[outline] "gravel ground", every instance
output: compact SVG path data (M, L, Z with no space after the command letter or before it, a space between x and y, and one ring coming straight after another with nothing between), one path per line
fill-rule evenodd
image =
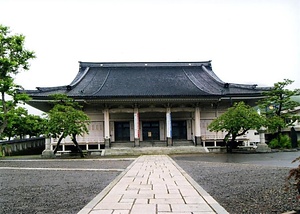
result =
M60 171L54 170L46 170L6 169L0 168L0 214L29 214L33 213L38 214L61 214L76 213L80 210L107 186L116 176L120 174L120 171L88 171L64 170ZM32 168L36 167L49 168L65 168L72 169L76 168L85 169L98 169L103 168L116 169L125 169L133 160L110 160L82 161L78 160L68 161L38 161L0 161L0 167L27 167Z
M61 214L76 213L81 209L108 185L120 172L113 169L124 169L134 160L130 159L123 159L115 160L111 159L83 160L26 160L4 161L0 159L0 186L1 191L0 196L0 213L10 214L21 213L27 214L36 213L41 214L54 213ZM285 192L285 180L290 169L286 167L279 167L245 163L223 163L215 161L209 162L212 158L210 156L196 155L177 155L172 157L184 170L210 194L230 213L234 214L245 213L280 213L299 208L299 203L296 199L297 192L293 188ZM113 171L90 171L81 169L103 169L105 168ZM20 167L20 169L9 169L1 167ZM74 170L55 170L52 168L69 169ZM24 169L24 167L29 168L37 168L33 170ZM38 169L40 168L51 168L46 170Z
M286 191L285 184L288 173L291 168L259 165L250 164L232 163L204 162L200 161L196 156L173 156L174 160L202 187L224 207L228 212L233 214L246 213L251 213L255 214L262 213L279 213L299 209L299 203L296 198L297 192L293 187Z

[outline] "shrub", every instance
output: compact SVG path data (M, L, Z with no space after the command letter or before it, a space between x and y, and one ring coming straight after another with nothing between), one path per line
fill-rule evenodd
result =
M0 145L0 157L2 157L6 156L6 154L10 155L12 151L11 150L11 146L9 145Z
M286 181L286 190L288 190L291 186L295 187L298 191L298 195L297 198L299 201L300 197L300 166L299 164L297 168L294 168L289 171L289 174ZM293 163L299 161L300 161L300 157L296 158L296 159L291 162ZM293 181L295 182L290 182L291 179L295 180Z
M291 140L289 136L287 135L281 135L280 133L279 137L279 141L278 138L275 138L270 141L269 146L270 148L275 149L275 148L280 149L288 149L292 147L291 144Z

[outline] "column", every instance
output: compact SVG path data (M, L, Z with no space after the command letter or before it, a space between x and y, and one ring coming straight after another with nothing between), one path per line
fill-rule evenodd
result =
M168 107L166 110L166 130L167 146L173 146L172 135L172 127L171 112L171 108Z
M45 149L42 153L42 157L45 158L51 158L55 157L53 150L51 150L51 140L50 138L46 138L45 141Z
M140 146L140 136L139 121L139 115L138 108L134 108L134 144L135 148L137 145L137 147Z
M200 145L201 145L201 134L200 119L200 107L196 107L195 110L195 146Z
M106 109L103 111L104 115L104 138L105 148L110 148L110 137L109 122L110 122L109 119L109 111L110 110Z

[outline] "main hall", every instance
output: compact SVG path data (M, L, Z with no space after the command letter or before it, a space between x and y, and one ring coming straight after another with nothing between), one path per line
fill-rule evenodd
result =
M73 81L69 85L48 87L38 87L34 90L24 90L32 98L29 102L30 105L45 112L49 111L50 107L49 103L51 99L48 95L57 94L64 94L80 103L83 107L83 111L90 117L89 133L78 137L79 144L85 149L110 148L115 145L136 147L149 146L169 146L187 144L198 146L216 146L220 143L226 133L220 132L211 132L206 128L212 121L223 113L235 102L243 101L247 104L254 106L257 100L261 99L267 88L254 85L223 82L213 71L211 61L203 61L199 62L79 62L79 70ZM66 139L62 144L63 151L71 144L71 139ZM251 132L243 138L250 142L255 134Z

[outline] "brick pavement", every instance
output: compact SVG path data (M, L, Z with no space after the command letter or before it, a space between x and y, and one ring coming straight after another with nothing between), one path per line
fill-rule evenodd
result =
M106 188L78 213L81 214L167 214L192 214L227 213L225 209L221 206L180 167L168 156L164 155L145 155L138 158Z

